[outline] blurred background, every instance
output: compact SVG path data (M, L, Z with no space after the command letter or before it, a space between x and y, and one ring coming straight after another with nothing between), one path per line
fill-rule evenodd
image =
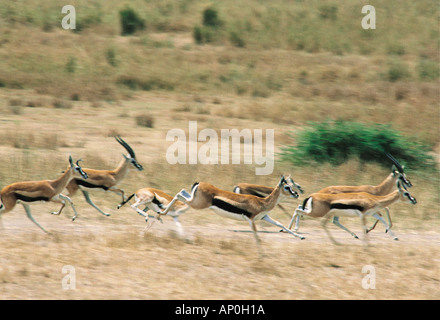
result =
M67 166L68 155L85 160L82 166L99 169L115 169L125 151L112 137L119 134L132 146L145 171L130 173L120 186L129 194L142 187L157 187L172 195L196 181L206 181L229 191L239 181L275 186L280 174L289 174L306 190L306 194L286 205L291 211L309 194L330 185L380 184L390 172L392 163L382 153L391 152L404 166L418 205L396 204L390 208L399 243L394 242L380 229L370 236L373 249L364 250L360 243L332 229L348 247L344 251L330 243L316 221L306 219L302 227L310 232L301 243L282 234L263 234L268 256L258 259L251 234L226 232L229 227L247 229L247 223L235 223L207 211L188 211L181 220L189 235L183 240L175 236L170 219L139 237L146 222L128 207L116 212L119 196L98 192L90 193L96 204L114 214L108 218L100 217L78 193L73 199L81 214L77 222L70 222L70 208L60 218L48 215L54 205L33 205L34 216L56 236L45 236L26 219L21 205L2 217L0 275L1 298L146 298L243 299L344 298L439 298L438 282L439 208L439 7L437 1L285 1L219 1L173 0L96 1L4 0L0 8L0 188L17 181L57 178ZM166 162L166 132L176 127L188 132L188 121L197 121L198 129L275 129L275 170L271 176L255 176L255 165L171 165ZM369 263L377 266L383 282L380 290L365 291L360 286L361 266ZM61 291L61 267L68 263L78 267L78 285L75 291ZM61 27L63 5L75 6L76 30L66 30ZM362 29L362 10L364 4L376 7L376 29ZM276 208L272 215L286 225L290 219ZM154 280L143 276L149 267L159 272ZM283 283L282 288L263 288L269 280ZM169 279L169 272L184 272L186 279ZM360 233L359 220L343 222ZM302 269L315 275L307 280L296 274ZM260 227L275 231L263 223Z

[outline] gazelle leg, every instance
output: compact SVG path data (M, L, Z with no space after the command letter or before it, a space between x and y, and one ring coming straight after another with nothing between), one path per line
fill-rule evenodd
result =
M173 216L173 219L176 225L178 234L182 236L183 234L184 236L184 233L183 228L181 224L178 220L178 216Z
M78 216L78 214L75 208L71 199L69 199L71 198L62 194L59 194L59 198L60 198L64 201L64 205L66 201L70 203L71 206L73 211L74 211L74 216L72 217L72 221L74 221ZM60 211L61 213L61 210Z
M88 191L81 189L82 192L84 196L87 203L88 203L102 214L106 216L110 216L110 214L104 212L93 203L89 196L89 195Z
M261 242L261 241L257 233L257 231L256 226L254 221L245 216L246 220L248 221L255 238L255 239L257 243L258 246Z
M27 217L42 230L46 233L49 234L51 233L47 231L32 217L31 211L29 205L22 203L23 206L26 212Z
M344 230L351 234L354 238L359 239L357 235L353 232L351 231L340 223L339 221L339 217L338 216L334 216L333 219L333 224L334 224Z
M193 199L195 191L197 190L197 186L195 189L194 187L192 194L189 194L186 190L182 189L179 193L177 193L174 197L164 209L158 214L162 215L166 215L175 202L179 200L186 202L190 201Z
M56 215L60 215L65 206L65 201L59 200L52 200L52 202L60 203L61 205L60 209L56 212L57 211L51 212L51 214Z
M332 214L330 213L328 213L322 218L321 225L324 229L324 230L329 238L334 244L338 245L341 244L337 242L333 237L327 228L327 224L329 220L332 216Z
M296 232L298 230L299 226L299 220L302 213L301 213L299 208L297 208L294 212L294 213L290 222L288 226L288 229L292 230L291 229L294 222L295 220L295 226L294 231Z
M280 228L286 232L290 233L292 235L301 239L301 240L306 238L298 234L293 232L285 227L280 223L277 221L273 219L268 215L265 215L262 219Z
M372 216L382 223L386 227L386 231L394 240L398 240L398 237L395 236L393 232L388 228L390 228L389 226L382 217L382 216L379 215L379 213L376 213L372 215Z
M360 213L360 215L363 231L363 241L365 246L368 246L368 227L366 225L366 216L364 214Z

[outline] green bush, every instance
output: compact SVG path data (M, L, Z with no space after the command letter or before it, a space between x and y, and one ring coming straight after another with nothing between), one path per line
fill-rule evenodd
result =
M122 35L130 35L134 33L138 30L141 30L145 28L145 23L143 19L131 8L127 7L127 8L123 9L119 12L122 31Z
M389 166L390 162L384 153L388 152L403 163L416 167L426 167L432 163L432 157L427 154L429 147L423 143L405 138L398 132L394 130L388 125L372 124L374 125L367 125L355 122L338 120L315 123L298 133L295 137L296 146L287 146L282 149L281 155L284 160L292 162L296 164L305 164L311 161L322 162L328 162L335 165L339 165L347 160L351 157L358 157L362 161L373 161L384 165Z
M206 26L215 28L223 26L222 25L222 21L219 19L218 14L216 10L212 8L208 8L203 11L203 25Z

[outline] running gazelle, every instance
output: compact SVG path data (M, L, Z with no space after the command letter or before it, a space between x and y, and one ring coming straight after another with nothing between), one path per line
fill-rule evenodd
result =
M172 200L164 210L160 214L166 214L175 202L179 200L184 202L194 209L204 209L209 208L221 216L237 220L241 220L248 221L258 245L261 241L258 236L255 221L263 220L281 228L292 235L301 239L305 238L288 229L277 221L272 219L268 214L283 197L287 197L298 198L298 194L283 176L282 176L278 184L267 197L262 198L252 195L239 194L232 192L223 190L205 182L195 183L192 187L190 195L186 190L182 189Z
M36 202L50 202L61 203L62 205L58 212L52 212L52 214L59 215L64 207L66 201L69 202L74 212L73 220L75 220L77 216L76 210L70 198L60 193L72 179L81 177L83 179L87 179L87 175L78 164L80 160L79 160L74 164L71 156L69 156L69 166L60 177L54 180L29 181L13 183L4 187L0 192L0 216L12 210L17 203L21 203L25 210L28 218L42 230L47 233L48 233L33 217L29 205Z
M148 218L158 218L164 209L166 208L173 199L174 198L161 190L153 188L143 188L138 190L127 198L127 199L119 204L117 208L119 209L134 197L135 203L129 206L133 209L139 214L145 217L145 220L148 221ZM168 210L166 215L173 217L175 223L179 234L183 236L183 229L178 219L179 216L189 209L189 206L181 201L177 200ZM152 216L147 214L148 209L155 211L159 216ZM144 209L142 211L138 206L145 205Z
M233 192L240 194L248 194L256 196L263 198L270 194L274 188L256 184L244 183L238 183L233 187ZM285 178L289 183L290 186L298 192L302 194L305 193L301 187L298 183L294 182L290 175ZM277 206L286 214L290 217L290 215L287 211L282 205L278 203Z
M384 208L396 202L408 202L413 204L417 203L416 199L409 193L399 180L396 181L397 190L384 196L379 196L364 192L356 193L341 193L337 194L315 193L311 195L303 201L303 205L298 207L295 211L292 220L297 216L301 214L317 218L323 218L321 223L330 239L335 243L336 242L327 229L326 225L330 218L336 216L360 217L365 235L365 241L367 236L366 216L372 216L378 219L378 212ZM351 233L348 229L343 229L345 230Z
M132 148L119 136L115 136L116 141L124 147L128 153L128 155L122 154L123 158L117 167L113 170L99 170L84 168L84 170L88 175L87 181L80 177L76 177L67 185L68 195L73 196L79 189L83 194L87 203L88 203L102 214L106 216L111 215L103 211L93 203L89 195L89 190L94 189L99 189L113 192L122 196L122 201L125 201L124 191L117 187L126 176L130 169L134 168L139 171L143 171L143 166L139 164Z
M373 195L384 196L390 193L394 190L397 181L400 181L404 188L412 187L412 184L405 174L403 166L390 154L386 153L387 156L393 163L390 174L377 186L366 185L356 186L330 186L320 190L316 193L334 194L345 193L354 193L365 192ZM375 215L376 221L372 227L366 230L369 232L374 229L378 221L385 225L386 231L394 240L399 240L390 229L392 226L391 218L389 213L389 209L386 207L384 208L388 222L387 224L379 212ZM339 216L333 216L333 224L350 233L353 237L358 238L357 235L349 230L339 222ZM290 229L291 229L295 219L295 226L294 231L298 230L300 216L298 215L292 217L288 227Z

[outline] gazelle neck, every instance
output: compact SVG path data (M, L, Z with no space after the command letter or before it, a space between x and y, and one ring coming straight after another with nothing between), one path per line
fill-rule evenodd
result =
M377 200L381 208L387 207L388 206L397 201L399 201L401 196L399 191L397 190L385 196L382 196L380 200Z
M60 177L56 179L51 181L52 183L53 188L58 192L56 193L61 193L62 191L66 186L73 178L72 169L71 171L70 165Z
M122 180L125 177L129 170L129 161L124 158L121 161L117 167L117 168L112 171L115 178L118 181Z
M277 205L280 199L281 191L281 187L278 185L277 187L273 189L273 190L268 196L263 199L264 203L264 207L267 208L263 211L271 210Z
M377 186L376 187L376 195L383 196L388 194L392 192L396 185L397 175L395 175L392 173L387 176L387 177L382 183Z

